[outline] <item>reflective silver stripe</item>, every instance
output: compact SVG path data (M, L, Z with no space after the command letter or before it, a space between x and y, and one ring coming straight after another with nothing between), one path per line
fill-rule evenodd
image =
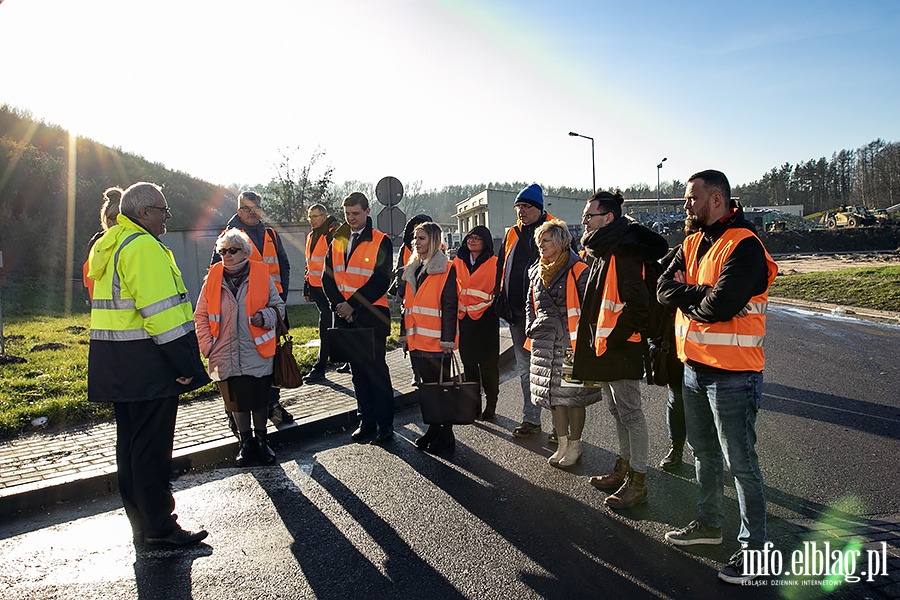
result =
M491 300L475 304L465 307L465 312L473 312L478 311L491 305L493 301Z
M263 262L267 264L273 264L277 263L277 256L275 257L267 257L263 256Z
M768 302L753 303L748 303L747 307L749 311L749 314L757 314L762 315L766 314L767 310Z
M610 300L606 299L601 302L600 308L609 310L613 312L620 312L624 309L625 303L616 303Z
M576 341L577 339L577 331L573 332L570 332L570 340L572 341Z
M441 317L441 311L442 310L419 306L415 306L411 309L412 313L425 315L428 316Z
M194 321L191 320L160 334L154 336L150 336L153 341L158 345L164 344L175 340L189 333L194 330Z
M210 322L220 322L221 318L221 314L213 314L211 313L207 315Z
M345 271L344 265L334 265L333 268L333 270L335 273L344 272L344 269Z
M461 290L460 295L469 295L477 298L486 299L492 299L494 294L485 292L479 289L472 288L469 288Z
M358 288L350 286L345 284L338 285L339 292L348 292L351 294L355 293L358 289Z
M90 329L90 339L101 341L133 341L143 339L148 339L151 337L146 330L142 328L129 330L118 330L96 329Z
M111 288L111 294L113 299L116 300L120 299L121 292L119 276L117 270L117 265L120 254L124 248L138 237L142 235L148 235L150 234L134 233L126 238L124 242L119 247L114 255L112 267L113 273Z
M374 274L374 269L367 269L356 267L347 267L346 272L349 274L359 275L369 277Z
M692 331L688 331L686 339L698 344L737 347L759 347L763 346L765 336L744 335L729 333L715 333Z
M262 344L271 339L275 338L275 333L274 329L268 331L262 335L254 338L254 344L258 345Z
M411 335L417 334L428 337L437 338L439 339L441 335L441 331L439 330L430 329L414 326L414 327L407 329L407 337Z
M176 307L189 301L186 300L186 294L176 294L160 300L138 309L138 313L145 319L161 313L169 309Z
M567 311L567 317L571 318L572 317L579 317L581 313L580 312L580 308L569 308Z
M271 275L270 273L270 279L279 283L281 282L281 278L280 275Z
M595 335L595 339L598 338L605 338L609 336L614 328L598 328Z
M92 309L115 310L128 310L130 311L135 309L135 300L130 298L128 299L114 299L110 300L96 299L91 301L91 305Z

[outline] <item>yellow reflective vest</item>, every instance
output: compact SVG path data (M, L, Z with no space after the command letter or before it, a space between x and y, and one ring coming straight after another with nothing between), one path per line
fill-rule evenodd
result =
M107 231L94 245L89 254L87 276L94 281L90 339L104 341L129 341L150 339L158 345L167 343L195 330L190 299L171 251L142 227L124 215L119 215L118 224Z

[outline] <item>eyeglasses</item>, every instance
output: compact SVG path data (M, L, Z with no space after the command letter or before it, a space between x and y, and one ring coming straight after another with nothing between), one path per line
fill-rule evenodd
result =
M218 249L217 253L222 256L225 256L226 254L230 255L234 255L241 251L241 249L237 248L223 248L219 250Z
M324 217L326 215L324 214L318 214L314 215L308 215L307 219L311 221L312 220Z
M161 207L155 206L149 206L146 208L150 208L162 211L169 217L173 216L168 206Z
M603 212L601 213L583 213L582 218L583 221L588 220L594 217L599 216L603 216L611 213L607 212Z
M483 243L484 241L483 239L477 236L472 235L467 238L467 242L479 242Z
M250 206L244 205L239 207L239 210L243 212L254 212L259 210L259 207L255 206Z

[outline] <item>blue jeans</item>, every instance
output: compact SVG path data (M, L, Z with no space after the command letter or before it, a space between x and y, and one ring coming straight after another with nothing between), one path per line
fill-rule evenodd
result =
M762 548L766 541L766 505L763 482L755 446L756 439L755 424L761 399L762 373L745 372L725 373L712 373L696 371L686 364L682 388L688 440L695 456L699 496L698 507L698 518L711 527L722 527L724 516L723 509L724 457L734 478L739 506L741 524L738 540L742 545L755 549Z
M541 420L540 407L536 405L532 402L530 389L530 352L525 349L524 344L526 339L524 319L522 322L516 325L510 324L509 328L516 361L516 366L520 375L520 379L523 395L523 422L541 425Z

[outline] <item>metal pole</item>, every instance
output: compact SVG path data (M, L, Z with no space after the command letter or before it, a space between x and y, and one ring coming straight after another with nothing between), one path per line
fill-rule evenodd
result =
M594 140L595 139L591 138L592 152L592 194L597 191L596 184L596 178L595 159Z
M658 179L657 188L657 233L661 233L661 210L660 179L660 175L663 164L668 158L664 157L657 166Z

